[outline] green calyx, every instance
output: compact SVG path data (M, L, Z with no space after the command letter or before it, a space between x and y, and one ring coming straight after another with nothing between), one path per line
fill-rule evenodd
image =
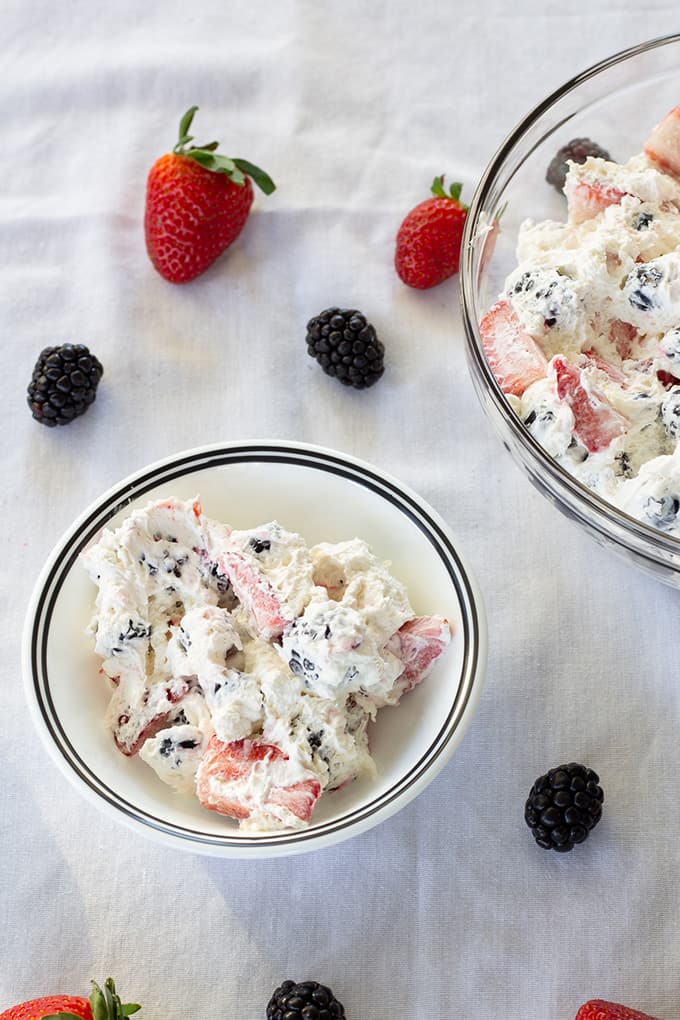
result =
M92 991L89 998L93 1016L93 1020L123 1020L141 1009L140 1004L130 1003L122 1003L115 989L113 978L107 978L102 989L96 982L92 981ZM66 1011L45 1016L42 1020L83 1020L78 1015Z
M230 158L215 152L219 144L217 140L205 145L198 146L188 145L194 139L189 133L193 119L199 107L193 106L185 113L180 122L178 142L172 150L174 154L190 158L209 171L226 174L236 185L244 185L246 176L251 177L255 184L267 195L272 193L276 186L267 173L253 163L241 158Z
M435 197L449 199L458 203L465 210L469 207L460 202L460 195L462 190L463 184L459 182L452 183L449 188L449 192L446 191L444 185L444 176L443 174L434 178L431 188L432 193Z

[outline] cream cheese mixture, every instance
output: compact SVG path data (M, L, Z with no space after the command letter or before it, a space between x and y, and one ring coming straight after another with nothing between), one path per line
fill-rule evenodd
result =
M567 201L567 222L523 222L517 245L518 266L507 278L503 292L479 325L488 361L514 410L545 450L579 481L632 516L667 533L680 537L680 152L680 111L678 107L655 128L641 153L622 165L598 157L570 164L564 189Z
M136 510L115 530L105 529L96 543L82 554L83 565L99 589L90 630L112 692L106 721L122 754L140 756L163 781L181 793L195 794L204 807L239 820L242 827L256 831L306 826L320 795L376 770L369 752L367 726L381 706L393 705L423 678L448 645L452 629L442 617L416 617L404 587L359 539L307 547L302 537L272 522L241 532L203 516L199 502L166 499Z

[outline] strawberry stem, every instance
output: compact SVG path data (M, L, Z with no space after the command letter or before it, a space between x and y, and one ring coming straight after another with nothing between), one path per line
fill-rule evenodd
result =
M135 1003L122 1003L116 991L114 982L112 978L107 978L102 989L95 981L91 981L92 989L89 1000L94 1020L121 1020L137 1012L142 1007ZM46 1015L42 1020L82 1020L82 1017L67 1011Z
M448 194L444 187L445 175L442 174L434 178L431 188L432 193L435 197L449 199L458 203L464 209L469 208L459 201L463 185L461 182L455 182L450 185Z
M215 153L220 142L214 141L205 145L198 146L188 145L194 138L189 132L195 114L199 108L193 105L183 116L180 121L178 141L172 150L174 154L190 158L209 171L226 174L233 183L241 186L245 184L246 175L252 178L253 182L267 195L271 194L275 189L274 181L264 170L247 160L239 158L231 158Z

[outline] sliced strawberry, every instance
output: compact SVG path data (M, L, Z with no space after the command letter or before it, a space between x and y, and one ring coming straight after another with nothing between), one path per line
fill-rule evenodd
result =
M147 739L154 736L166 726L178 703L190 690L190 684L183 679L173 680L172 685L156 685L143 691L140 698L134 697L134 705L120 699L118 703L119 710L112 727L114 739L117 747L125 756L132 756L136 754ZM120 686L114 695L114 699L120 695Z
M484 350L490 366L503 392L521 396L528 386L546 376L547 364L545 356L536 342L524 328L508 301L501 300L490 309L480 323L480 333Z
M591 182L573 179L570 174L566 179L565 194L567 199L569 220L574 224L579 224L594 217L611 205L619 204L626 193L600 182Z
M603 1000L589 1000L579 1008L575 1020L655 1020L655 1018L625 1005Z
M593 348L590 348L583 352L589 364L604 372L615 382L623 388L627 386L625 374L616 366L608 361Z
M609 340L615 345L617 352L622 360L628 359L631 355L634 345L639 339L640 335L635 327L629 323L619 319L613 319L610 324L609 331Z
M607 447L616 438L625 432L628 424L625 418L617 412L605 398L594 391L592 387L584 387L582 371L568 362L561 354L552 359L551 370L556 382L557 395L569 405L574 417L574 434L589 452L596 452Z
M255 812L279 819L289 813L303 822L308 822L321 791L319 780L310 772L306 772L306 778L299 780L300 768L290 763L290 759L276 745L260 743L247 739L224 743L212 736L197 773L197 793L200 803L206 808L236 819L247 819ZM255 797L253 780L257 775L259 795ZM293 781L286 783L287 773Z
M292 618L265 576L239 553L234 551L225 551L218 559L218 567L229 579L235 594L250 616L259 635L269 641L279 638L287 626L292 622Z
M446 619L438 616L427 616L410 620L403 624L397 633L400 651L398 653L404 664L404 669L397 682L402 687L404 693L416 686L427 674L435 662L444 652L451 640L452 628Z
M644 147L645 154L663 170L675 176L680 178L680 106L673 109L652 131L647 140Z
M675 386L680 386L680 379L668 372L662 369L656 371L657 377L663 386L667 389L669 389Z

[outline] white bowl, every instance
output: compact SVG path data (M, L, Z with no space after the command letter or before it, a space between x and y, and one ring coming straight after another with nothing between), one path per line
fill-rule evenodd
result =
M369 465L344 455L308 445L269 442L216 444L180 453L137 472L104 494L77 519L55 547L38 580L30 602L23 636L23 668L27 698L35 724L54 761L90 802L129 827L169 846L220 857L268 857L297 853L336 843L371 827L403 807L431 781L453 754L474 712L483 682L486 654L486 619L477 586L444 521L411 491ZM395 708L382 709L370 732L371 751L379 770L376 778L358 780L320 799L309 829L257 834L240 832L235 822L202 808L198 801L170 790L140 759L122 757L103 721L109 693L98 675L99 662L85 633L97 591L78 561L79 553L95 539L103 525L118 525L132 508L162 497L190 498L199 494L205 514L244 529L276 518L285 528L301 533L309 544L362 537L380 558L391 561L394 574L404 582L417 614L444 614L455 628L451 646L426 679Z

